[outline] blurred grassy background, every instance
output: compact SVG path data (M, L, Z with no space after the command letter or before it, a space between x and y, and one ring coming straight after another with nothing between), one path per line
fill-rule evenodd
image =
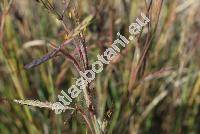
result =
M199 0L163 0L153 0L149 13L151 17L151 26L145 28L138 40L131 42L112 63L105 67L102 73L98 75L93 83L94 101L96 115L101 131L105 133L185 133L196 134L200 132L200 24ZM15 0L9 5L10 0L0 0L0 18L1 22L0 37L0 126L0 133L4 134L11 133L75 133L90 133L83 118L81 117L80 113L68 111L56 116L52 110L34 107L22 106L12 102L13 99L32 100L39 100L45 102L55 102L61 90L67 90L75 81L78 75L74 67L69 61L62 57L57 57L33 69L25 70L24 65L42 56L52 49L48 44L49 41L59 44L66 38L65 32L63 27L56 17L35 0ZM144 0L74 0L69 6L65 14L64 22L70 29L74 29L77 25L74 20L77 19L73 13L75 7L81 21L96 9L99 9L91 23L84 31L87 43L89 64L98 59L96 55L102 53L117 38L116 33L119 31L128 38L128 28L142 12L147 13L147 5L150 5L151 0L147 0L146 5ZM149 41L150 47L141 67L135 77L133 76L145 48L146 41ZM50 0L55 7L56 12L61 13L63 9L62 0ZM72 105L78 104L82 106L88 116L83 94ZM67 49L74 54L74 46L70 45ZM159 15L159 8L162 9ZM151 41L148 38L153 37Z

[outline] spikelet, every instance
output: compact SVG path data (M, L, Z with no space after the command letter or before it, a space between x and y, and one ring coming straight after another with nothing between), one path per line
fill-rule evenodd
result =
M47 108L53 110L57 109L65 110L75 110L75 109L71 107L65 106L64 109L62 108L64 107L56 107L58 106L55 107L54 103L47 102L43 102L36 100L14 100L14 102L19 104L24 105L32 106L42 108Z

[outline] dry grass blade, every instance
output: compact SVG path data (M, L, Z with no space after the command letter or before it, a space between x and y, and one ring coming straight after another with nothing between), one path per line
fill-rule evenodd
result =
M4 8L2 13L0 13L1 16L0 16L0 42L3 38L4 25L5 25L5 18L9 11L9 9L10 9L13 2L13 0L10 0L8 4L7 7L5 7L5 9ZM1 15L2 14L2 15Z
M155 72L151 73L144 77L142 81L140 81L141 84L147 81L149 81L153 79L163 77L167 75L168 75L173 72L173 68L171 67L165 67Z
M34 41L29 41L23 44L23 48L26 49L31 47L40 46L44 45L46 42L45 40L32 40Z
M160 101L161 101L168 95L169 91L170 90L166 90L162 92L158 95L158 96L154 98L152 102L148 105L144 112L142 113L140 121L141 122L146 118L153 109L154 108L158 105Z

